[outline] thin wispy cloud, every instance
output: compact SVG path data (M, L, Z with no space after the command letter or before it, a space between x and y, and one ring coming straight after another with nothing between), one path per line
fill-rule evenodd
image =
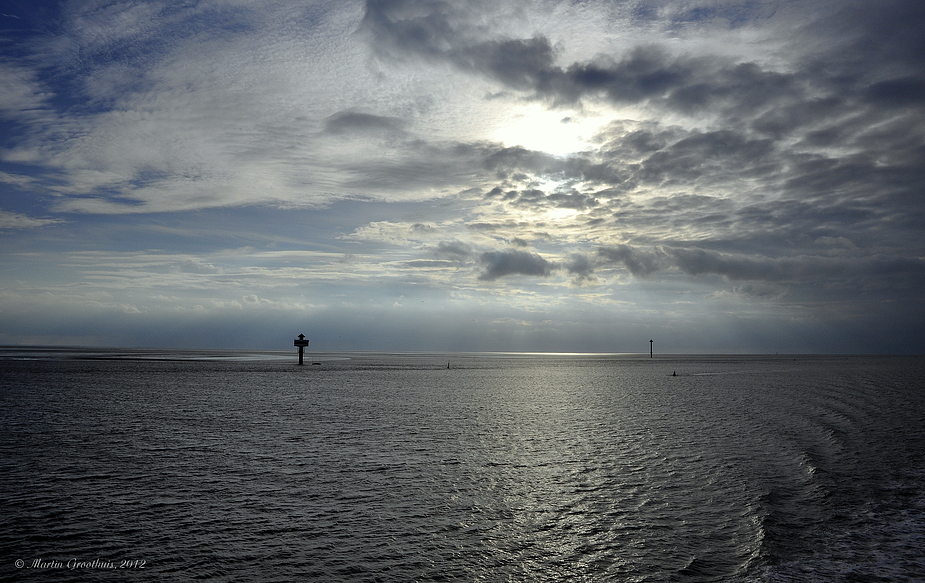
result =
M97 314L80 322L94 342L125 341L119 325L103 322L108 311L156 331L159 344L190 336L180 313L191 313L224 330L260 329L261 346L296 323L338 348L388 348L400 328L405 348L480 349L643 350L639 337L670 336L674 350L920 351L923 325L925 137L925 9L916 2L618 2L371 0L297 3L62 2L0 16L0 234L4 239L0 342L54 338L47 314ZM436 327L419 343L411 323Z

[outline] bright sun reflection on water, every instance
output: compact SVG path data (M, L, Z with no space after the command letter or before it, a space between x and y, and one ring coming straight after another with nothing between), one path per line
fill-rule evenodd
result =
M491 136L508 147L521 146L527 149L544 152L558 156L562 156L587 149L589 140L598 130L604 122L603 118L594 117L586 118L571 116L567 112L546 110L537 105L521 110L507 119Z

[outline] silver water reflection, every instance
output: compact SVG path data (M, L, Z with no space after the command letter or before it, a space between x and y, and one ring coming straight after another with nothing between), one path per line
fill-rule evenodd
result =
M922 475L923 413L920 359L572 356L508 355L340 355L314 358L323 365L302 368L280 359L178 358L173 353L135 358L4 358L2 364L2 504L9 516L0 531L2 548L22 559L144 559L147 577L171 579L369 581L830 581L874 575L899 582L924 571ZM38 569L16 571L11 560L0 572L10 582L37 576ZM62 569L52 574L56 581L86 581L88 573ZM124 574L95 571L88 578L124 579Z

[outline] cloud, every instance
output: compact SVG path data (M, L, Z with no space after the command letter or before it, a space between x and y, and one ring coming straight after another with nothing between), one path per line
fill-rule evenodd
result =
M36 185L38 181L32 177L26 175L9 173L0 171L0 183L10 184L22 189Z
M398 58L402 55L413 55L430 60L448 62L464 71L490 77L510 89L528 92L560 105L576 103L584 97L601 97L615 104L630 104L656 98L680 110L692 111L719 100L737 97L737 105L752 104L759 106L788 86L787 76L763 71L754 65L739 65L671 55L664 47L655 44L636 46L619 60L603 54L593 61L572 63L564 67L556 64L558 55L550 40L542 35L521 39L514 38L481 40L460 19L460 11L451 9L445 3L367 0L363 27L387 56Z
M473 248L469 244L459 241L440 241L436 248L432 248L432 253L439 258L455 262L463 262L468 260L473 256L474 252Z
M509 190L505 192L500 187L496 187L486 194L487 198L500 198L512 206L539 210L553 208L563 209L586 210L598 206L597 202L593 195L583 193L573 189L564 190L558 189L549 193L533 188L522 190Z
M568 273L575 276L576 280L580 283L589 282L595 282L597 278L594 273L595 265L587 255L580 253L571 253L568 258L565 267Z
M856 246L848 239L844 237L820 236L813 242L818 245L837 248L852 248Z
M657 250L640 250L624 244L612 247L602 247L597 250L597 257L602 264L622 263L635 277L645 277L660 269L664 264L662 252Z
M381 132L401 134L407 124L406 121L398 118L351 111L342 111L328 117L324 122L325 131L334 134L366 134L374 132Z
M329 167L339 156L336 150L318 151L326 116L331 130L359 129L361 114L328 117L349 108L332 106L334 95L351 84L364 65L358 51L350 49L344 25L359 17L355 6L326 3L301 8L273 1L256 10L208 2L180 7L152 1L144 4L123 3L65 8L54 33L29 39L35 50L30 59L18 59L20 74L8 76L19 89L7 98L20 138L0 153L4 160L31 164L45 171L38 175L46 189L61 196L56 202L61 211L122 213L155 212L286 201L312 205L329 197L312 189L336 190ZM398 123L383 115L378 127ZM23 107L42 115L23 116Z
M65 222L61 219L54 218L44 219L34 218L21 214L0 210L0 229L24 229L35 228L55 224L59 224Z
M452 261L442 260L412 260L414 261L409 261L404 264L408 267L416 269L422 269L445 268L455 267L457 263Z
M559 52L547 37L484 39L484 33L465 18L467 12L443 2L423 2L368 0L362 27L387 57L398 58L412 56L451 64L464 71L491 78L511 90L524 91L558 104L573 104L584 98L601 98L618 105L648 102L679 113L696 114L706 111L740 115L766 114L768 109L821 99L813 93L827 93L821 101L843 95L846 89L854 90L861 103L866 99L897 105L922 105L923 80L920 66L923 43L915 31L925 20L921 7L908 0L891 1L874 10L849 3L833 3L832 11L823 11L781 41L782 49L794 53L804 43L809 56L817 46L825 46L828 67L818 67L820 59L808 57L795 69L777 70L755 59L738 61L726 55L671 54L665 44L639 44L618 57L602 54L592 60L559 65ZM732 27L765 22L770 15L763 11L740 11L732 20L719 15L731 13L713 7L692 18L679 16L675 24L722 20ZM905 64L908 74L883 79L855 73L866 70L857 61L867 64L889 62ZM838 37L831 32L833 20L841 28ZM719 32L711 26L706 33ZM676 8L668 5L664 13Z
M689 276L719 276L728 281L749 282L736 287L736 294L762 299L780 299L789 293L784 284L809 285L822 285L830 289L853 290L857 293L873 293L877 290L889 289L898 297L914 298L920 295L918 291L925 283L925 259L900 256L872 255L856 255L857 250L845 239L830 238L816 243L827 246L836 246L843 251L837 255L804 255L774 258L753 254L725 253L699 248L675 248L669 247L639 248L624 244L615 246L599 247L593 255L577 252L570 255L565 267L580 282L595 281L599 272L615 265L623 265L635 278L651 281L677 271ZM853 255L845 256L844 251L852 251Z
M354 240L384 242L396 245L400 245L432 239L439 236L439 230L433 225L418 223L379 221L373 221L357 229L349 235L344 236L341 238Z
M31 120L44 119L51 116L51 108L48 102L51 95L44 88L38 78L38 73L31 69L0 59L0 117L11 119L24 119Z
M670 249L665 251L671 256L675 265L684 272L691 275L714 274L723 276L731 280L767 281L771 282L845 280L863 281L869 278L897 278L925 282L925 260L919 258L891 257L878 255L848 259L812 256L801 256L778 259L712 252L701 249Z
M422 2L367 0L363 28L386 54L395 58L412 55L434 61L448 62L465 71L488 76L511 89L530 92L559 103L574 103L586 94L600 94L615 102L633 102L654 96L665 95L671 88L679 86L699 73L694 65L672 58L659 46L638 47L619 62L602 57L598 62L573 64L564 68L556 65L557 53L550 40L542 35L524 39L509 38L480 40L466 23L463 12L443 2Z
M253 304L273 304L274 302L270 300L263 298L258 297L256 294L248 294L241 297L246 303Z
M502 277L513 275L520 275L548 277L556 265L533 252L514 250L486 252L479 257L484 269L483 273L479 275L479 280L486 281L493 281Z
M733 296L749 299L755 299L775 301L784 298L789 292L788 288L780 285L757 283L748 283L739 285L733 287L731 292Z
M291 311L282 325L323 305L333 322L391 307L441 304L468 316L492 305L494 322L538 324L497 307L516 301L525 314L539 309L562 330L593 327L604 306L625 321L639 314L681 327L697 313L735 330L766 324L848 322L842 331L887 321L919 326L925 252L925 66L925 7L916 1L779 3L661 1L656 3L399 0L239 3L208 1L179 5L163 2L62 3L52 20L45 9L25 10L0 54L0 209L5 280L3 314L23 302L40 315L42 298L124 315L196 314L217 318L258 309Z

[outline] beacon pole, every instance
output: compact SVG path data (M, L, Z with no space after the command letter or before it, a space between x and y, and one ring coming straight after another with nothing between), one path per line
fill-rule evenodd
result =
M303 365L303 356L304 348L309 345L309 340L306 340L304 334L300 334L296 340L294 340L294 346L298 347L299 362L298 363L300 366Z

